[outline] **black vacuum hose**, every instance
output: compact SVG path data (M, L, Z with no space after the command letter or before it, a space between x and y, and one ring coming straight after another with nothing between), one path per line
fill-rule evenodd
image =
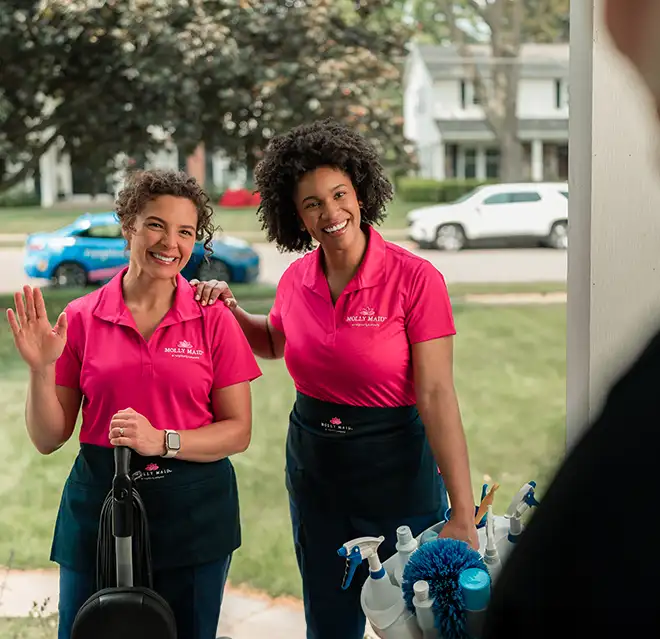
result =
M118 446L115 450L115 472L112 489L105 498L101 509L97 547L97 590L117 586L115 540L114 533L121 529L120 536L132 536L133 574L134 585L153 589L153 578L151 564L151 552L149 530L145 506L133 483L141 477L141 471L129 476L130 449Z

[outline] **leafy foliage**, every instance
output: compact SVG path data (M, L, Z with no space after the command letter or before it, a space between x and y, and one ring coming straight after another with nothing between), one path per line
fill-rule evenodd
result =
M301 122L330 115L356 125L396 159L405 163L400 98L400 75L410 33L405 24L380 7L365 14L348 0L53 0L32 1L0 0L0 191L19 183L36 169L41 154L56 143L92 170L107 173L127 156L141 156L171 140L186 154L203 141L209 148L222 149L237 162L252 165L270 136Z

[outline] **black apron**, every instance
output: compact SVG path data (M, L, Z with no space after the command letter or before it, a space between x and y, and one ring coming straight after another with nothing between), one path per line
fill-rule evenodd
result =
M446 489L427 439L424 426L415 406L388 408L359 407L323 402L298 393L290 418L286 448L286 485L292 497L299 506L321 507L364 518L405 517L445 511L447 503Z
M131 458L131 474L139 471L143 476L133 482L144 504L149 527L153 569L157 570L193 566L222 559L240 547L241 537L237 484L233 467L228 458L208 463L196 463L173 458L143 457L132 451ZM51 552L51 560L72 570L87 571L95 569L100 515L103 502L111 489L114 472L114 449L87 444L82 444L64 488L57 517Z

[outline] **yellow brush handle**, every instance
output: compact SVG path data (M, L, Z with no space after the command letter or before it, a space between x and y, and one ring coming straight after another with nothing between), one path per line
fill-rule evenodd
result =
M499 488L499 484L494 484L482 501L475 517L475 525L478 525L487 511L488 506L492 505L495 491Z

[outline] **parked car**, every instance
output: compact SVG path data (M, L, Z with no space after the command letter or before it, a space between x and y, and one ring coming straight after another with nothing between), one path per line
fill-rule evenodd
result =
M100 284L107 281L128 264L128 254L119 221L113 212L82 215L71 224L52 232L30 234L27 238L24 265L24 270L29 277L50 279L54 286L67 287L81 287L94 283ZM188 280L195 278L202 280L215 279L231 282L248 283L258 279L260 263L259 256L245 240L224 236L213 241L213 252L208 261L204 259L205 252L202 242L196 243L193 254L181 274Z
M557 249L566 249L568 244L568 185L564 183L513 183L481 186L449 204L428 206L410 211L407 216L409 228L407 236L422 248L435 248L448 251L456 251L477 243L507 240L529 240Z

